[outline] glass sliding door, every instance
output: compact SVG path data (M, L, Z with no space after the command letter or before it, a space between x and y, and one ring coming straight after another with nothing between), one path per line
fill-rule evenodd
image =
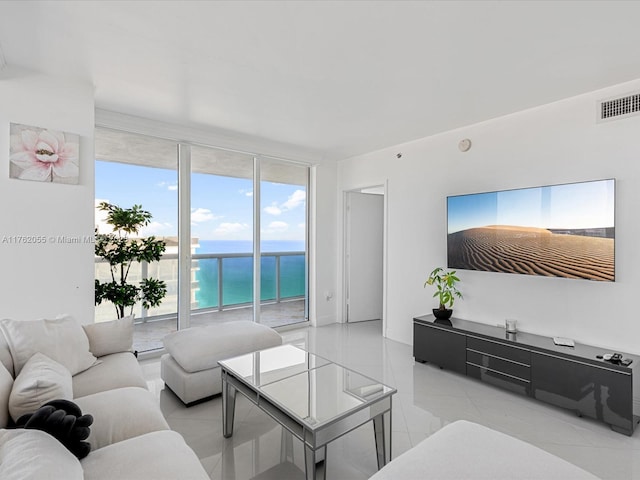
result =
M253 214L253 193L254 159L253 155L200 146L191 146L191 216L192 260L197 272L192 285L194 302L190 319L191 326L233 320L253 320L253 273L254 251L253 234L254 227Z
M260 161L260 205L261 299L260 322L273 327L299 323L307 320L307 199L309 176L309 167L270 158L262 157Z
M134 306L132 312L135 316L134 349L140 352L161 348L163 336L177 329L178 257L177 253L178 229L177 188L178 190L176 142L98 127L95 131L95 197L96 207L102 200L126 209L138 204L152 214L152 221L139 232L139 238L154 236L165 241L166 249L161 261L148 264L132 263L126 283L137 285L144 278L156 278L164 281L167 287L167 293L159 306L147 310L139 303ZM116 319L116 311L112 303L105 302L95 307L95 322ZM96 278L102 281L111 281L111 275L108 264L96 257L95 270ZM106 213L97 209L95 223L100 233L107 233L113 230L106 222Z
M307 321L307 197L309 186L309 167L272 158L200 145L193 145L96 126L95 135L96 164L95 169L96 205L103 200L126 209L137 204L152 214L152 221L140 233L140 237L155 236L165 241L167 248L160 262L132 264L127 283L137 284L147 278L158 278L167 284L167 293L159 306L148 309L137 303L132 310L135 316L134 348L141 352L163 348L163 336L178 329L178 309L180 313L180 328L237 320L254 320L275 327ZM96 323L116 318L115 306L105 302L94 309ZM107 264L96 257L95 270L97 280L110 281L111 274ZM178 265L178 242L182 248L186 245L191 257L191 265ZM96 209L96 224L102 234L110 231L103 212ZM179 151L188 154L181 158Z

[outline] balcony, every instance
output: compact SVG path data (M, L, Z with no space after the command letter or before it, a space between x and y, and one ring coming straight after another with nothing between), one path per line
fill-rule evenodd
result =
M217 254L203 253L192 255L191 282L191 326L208 325L213 323L240 320L253 320L253 255L249 253L235 253ZM306 318L305 298L306 284L305 251L261 253L261 297L260 320L263 324L274 327L304 322ZM147 277L159 278L167 283L167 294L160 306L148 310L139 305L135 306L134 350L147 351L162 347L162 337L177 329L178 283L178 254L165 254L159 263L132 265L128 281L134 284ZM111 320L115 314L113 305L107 303L96 307L95 322ZM108 263L96 258L96 278L106 280L110 278Z

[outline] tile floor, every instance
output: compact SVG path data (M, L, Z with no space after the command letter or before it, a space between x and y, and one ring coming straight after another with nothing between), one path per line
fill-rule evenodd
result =
M445 425L458 419L465 419L479 423L534 444L583 468L604 479L640 479L640 427L631 438L614 432L604 424L577 416L573 413L483 384L478 381L445 371L431 365L413 362L411 346L382 338L380 321L351 324L338 324L317 328L309 327L283 332L285 342L294 344L397 388L398 392L393 398L393 414L392 437L394 458ZM159 358L141 362L150 388L156 394L171 428L181 433L200 459L212 479L239 480L304 479L302 444L294 439L292 452L281 449L283 438L281 426L238 394L233 438L224 439L222 434L220 397L187 409L171 392L165 389L159 377ZM327 480L366 479L377 471L372 425L364 425L328 445L327 454Z

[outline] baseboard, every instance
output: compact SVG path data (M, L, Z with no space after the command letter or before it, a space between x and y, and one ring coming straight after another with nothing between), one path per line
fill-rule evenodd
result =
M316 321L312 320L312 325L317 327L332 324L337 322L335 315L328 315L324 316L316 317L315 320Z

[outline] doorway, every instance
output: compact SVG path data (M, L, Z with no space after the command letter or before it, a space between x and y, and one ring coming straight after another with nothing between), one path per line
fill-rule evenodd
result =
M344 205L345 237L344 320L349 323L372 320L384 320L385 266L385 186L381 185L346 192Z

